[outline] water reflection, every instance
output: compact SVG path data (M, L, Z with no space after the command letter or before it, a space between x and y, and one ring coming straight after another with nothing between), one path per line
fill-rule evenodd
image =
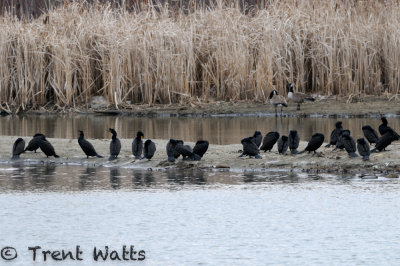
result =
M115 167L111 168L110 169L110 183L112 188L115 189L119 189L121 186L121 176L119 168L113 168Z
M218 172L207 172L197 169L188 169L182 170L172 169L165 171L157 171L126 169L114 167L110 168L102 167L97 168L93 167L70 166L49 164L50 165L26 165L15 163L11 165L0 165L0 191L4 192L11 191L74 191L97 190L135 190L172 189L193 188L201 186L206 186L211 189L214 186L250 185L260 186L286 184L295 184L309 182L327 183L346 185L357 181L362 182L367 182L372 180L376 180L380 182L389 182L395 184L400 184L399 178L388 178L374 174L360 174L355 176L351 175L308 173L284 171L274 172L249 172L240 173Z
M97 174L96 168L92 167L88 167L84 169L83 169L80 175L79 176L79 186L81 190L84 190L92 187L94 186L93 182L94 184L96 177L96 172Z
M50 188L50 187L54 181L54 174L55 176L57 166L53 164L47 164L49 165L36 166L32 167L28 167L27 173L30 178L30 182L32 186L38 189L46 189Z
M132 170L132 174L133 178L132 179L133 187L136 188L144 186L146 187L150 187L155 181L153 174L153 171L148 171Z
M169 183L182 185L186 184L199 185L203 185L207 183L206 173L200 170L196 169L191 169L189 170L168 170L167 173L167 178Z
M145 138L158 139L167 139L171 138L182 139L186 141L196 141L200 139L207 139L213 144L225 144L240 143L240 139L253 134L255 130L260 130L264 135L269 131L277 131L285 135L292 129L297 129L302 140L309 140L313 133L320 132L328 137L338 119L328 118L304 117L226 117L192 118L168 118L156 117L152 118L125 116L106 116L86 115L64 116L29 116L12 116L0 117L0 135L32 136L37 132L42 132L50 137L73 139L77 137L76 132L79 128L85 131L85 137L90 138L108 139L110 137L106 129L111 127L116 129L120 138L133 138L138 130L144 130ZM355 139L362 135L362 126L370 125L376 129L381 122L378 118L362 118L340 119L343 123L343 128L350 129ZM388 118L390 125L395 129L400 129L400 120L395 118Z

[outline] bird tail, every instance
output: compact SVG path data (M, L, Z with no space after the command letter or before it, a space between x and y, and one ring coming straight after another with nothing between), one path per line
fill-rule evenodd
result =
M285 103L282 103L282 106L287 107L289 106Z
M297 149L292 149L291 152L291 154L298 154L298 153Z
M11 160L15 160L20 158L20 156L18 155L13 155L11 159Z
M330 147L332 145L329 143L324 147Z
M56 154L54 154L55 159L56 158L59 158L60 156Z
M371 153L378 152L376 148L375 148L370 151Z
M174 162L175 160L176 159L172 156L173 157L168 157L168 161L170 162Z
M96 154L96 157L101 158L105 158L103 156Z
M307 150L304 150L299 152L296 154L301 154L305 152Z
M107 160L111 161L116 159L117 157L114 155L110 155L109 159Z
M359 156L355 153L353 152L351 152L350 151L349 156L354 158Z
M310 101L314 102L315 100L315 98L311 97L309 97L307 98L304 99Z

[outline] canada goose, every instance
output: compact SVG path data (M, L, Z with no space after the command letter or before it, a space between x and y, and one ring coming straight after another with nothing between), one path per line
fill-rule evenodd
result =
M367 139L370 144L375 143L378 141L379 137L377 133L371 126L367 125L365 126L363 126L362 129L364 135Z
M255 143L252 136L241 140L241 142L243 146L243 151L241 155L238 157L242 157L247 155L251 157L253 156L257 159L262 159L262 158L259 154L259 150Z
M392 129L392 128L388 126L388 122L386 118L384 117L381 118L382 123L379 127L379 131L381 135L382 136L389 131L392 131L393 141L398 140L400 139L400 137L397 133L397 132Z
M299 143L300 139L297 130L290 130L288 140L289 144L289 148L291 152L291 154L296 154L298 153L297 148L299 147Z
M98 155L93 146L90 142L85 139L84 138L84 133L82 130L78 130L79 137L78 138L78 143L81 148L84 152L86 155L88 159L90 155L91 156L95 156L99 158L103 158L103 156L99 155Z
M144 151L143 149L144 156L146 159L151 160L152 157L154 156L156 149L155 143L149 139L144 143Z
M345 149L350 157L357 157L356 150L356 145L354 139L351 137L349 132L347 131L342 133L342 141Z
M281 108L281 117L282 115L282 108L283 106L286 107L288 106L287 103L286 99L282 96L277 94L279 93L275 90L272 90L269 97L270 101L271 104L274 105L275 109L275 113L277 117L277 107L280 106Z
M59 158L59 157L55 152L55 150L51 143L47 141L47 139L43 135L39 137L39 147L47 157L52 156L56 157L54 158Z
M262 140L263 136L262 138L262 133L259 131L255 131L254 135L253 136L255 143L258 146L256 147L260 147Z
M324 140L324 135L320 133L315 133L317 134L314 134L304 150L298 153L300 154L305 152L306 151L310 152L313 151L315 155L317 149L323 144Z
M170 139L166 146L166 150L169 162L174 162L180 155L180 153L176 151L175 152L175 147L178 143L183 145L185 143L181 140Z
M136 138L133 140L132 145L132 153L136 160L137 159L142 159L143 157L142 158L143 147L143 143L142 138L143 140L144 135L142 131L138 131L137 134Z
M21 158L18 156L24 152L25 146L25 142L22 138L18 138L14 143L13 145L12 154L12 160Z
M285 155L289 145L288 138L288 137L283 135L278 141L278 150L279 154Z
M330 147L332 145L336 145L336 143L343 130L342 126L342 122L341 121L337 121L335 124L335 128L331 133L330 138L330 142L324 147Z
M361 138L357 139L357 149L360 155L364 161L367 160L369 160L370 152L370 147L368 143L366 142L364 138Z
M294 84L292 83L288 83L287 85L288 93L288 97L292 102L297 103L297 110L300 110L300 106L305 100L310 101L315 101L315 98L312 97L306 94L299 92L294 92Z
M120 152L121 148L121 143L119 139L117 137L117 133L114 129L110 128L109 128L108 132L112 133L112 139L110 143L110 154L109 161L116 159Z
M193 153L196 154L202 158L203 156L207 151L209 146L209 142L205 140L200 140L198 141L197 141L193 149Z
M263 140L263 144L260 150L264 150L264 152L269 151L271 151L273 147L278 140L280 136L278 132L270 132L266 134Z

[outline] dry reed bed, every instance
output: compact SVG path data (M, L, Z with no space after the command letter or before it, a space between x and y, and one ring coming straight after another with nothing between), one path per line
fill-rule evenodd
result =
M128 107L130 103L182 103L187 101L230 100L244 100L265 101L271 88L278 89L281 94L286 94L284 87L288 81L294 81L300 90L327 95L372 94L379 95L385 91L398 94L400 79L400 5L394 1L387 3L366 1L351 5L336 1L278 1L262 9L256 9L249 15L243 14L238 7L228 7L221 5L208 9L199 8L189 15L162 8L159 12L151 7L144 11L131 13L102 6L94 6L88 9L78 4L65 5L29 22L20 21L6 15L0 18L0 95L2 109L10 111L56 107L61 108L87 107L92 97L98 95L104 96L114 107Z

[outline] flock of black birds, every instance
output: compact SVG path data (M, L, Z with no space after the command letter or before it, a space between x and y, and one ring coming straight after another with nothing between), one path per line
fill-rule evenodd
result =
M386 117L381 118L382 123L379 127L380 138L376 131L369 125L362 127L363 134L367 140L360 138L355 142L349 130L343 129L341 121L336 122L335 128L331 133L329 142L326 147L334 146L334 150L340 149L341 150L345 149L350 157L358 157L357 150L363 160L369 160L370 153L384 151L393 141L400 140L400 136L389 126ZM285 155L288 149L292 155L308 152L316 152L322 145L325 138L323 134L319 133L313 134L304 151L298 151L300 140L300 136L296 130L290 130L289 134L280 136L279 132L269 132L263 137L261 131L256 131L253 136L245 138L241 140L243 151L239 157L247 156L261 159L260 150L266 152L271 151L277 142L278 153ZM170 139L166 145L167 161L174 162L180 155L185 160L199 161L207 151L209 146L209 142L205 140L198 140L193 148L189 145L185 145L183 140ZM40 148L47 157L51 156L58 157L53 146L42 133L36 133L25 148L25 142L22 138L18 138L14 143L12 153L12 159L18 159L21 154L27 151L35 151ZM156 151L156 145L152 140L148 139L143 143L144 135L142 131L138 131L132 143L132 153L135 158L140 160L145 158L151 160ZM93 157L103 158L103 156L99 155L92 144L84 138L84 132L78 129L78 142L81 148L88 158ZM109 160L111 161L117 158L121 150L121 143L117 136L117 132L111 128L108 131L113 135L110 144L110 153ZM374 148L370 150L370 144L375 144Z
M350 157L359 157L356 153L358 151L363 160L369 160L370 153L382 151L394 141L400 140L400 136L389 126L386 117L381 118L382 123L379 127L379 132L381 136L379 137L377 133L371 126L367 125L362 127L362 131L367 141L363 138L357 139L357 145L352 136L350 130L343 129L341 120L335 123L335 128L331 133L329 143L324 147L329 147L334 146L333 151L338 149L343 150L344 148ZM256 131L253 136L242 139L243 151L239 157L247 156L261 159L260 150L263 150L264 152L271 151L275 144L277 143L279 154L285 155L288 149L290 150L291 154L300 154L307 151L316 153L317 149L321 147L325 138L323 134L319 133L314 134L304 150L299 152L298 150L300 139L298 132L295 130L290 130L288 136L284 135L282 136L277 132L270 132L265 135L263 140L261 131ZM375 144L375 146L371 151L370 146L371 144Z
M179 156L183 156L183 160L195 160L199 161L207 151L209 146L209 142L205 140L201 140L197 141L193 149L188 145L184 145L183 140L177 140L171 139L167 144L166 150L169 162L174 162ZM55 152L55 150L51 143L46 139L45 135L38 133L33 136L25 149L25 142L22 138L18 138L14 143L12 153L12 159L19 159L21 154L27 151L34 151L36 154L36 150L39 149L43 151L47 157L52 156L58 158L59 156ZM132 143L132 153L135 158L140 160L145 158L151 160L156 151L156 145L152 140L148 139L143 144L144 133L138 130L137 134ZM78 130L78 143L82 150L88 158L93 157L103 158L103 156L99 155L92 144L84 138L84 133L82 130ZM108 131L112 134L110 145L110 152L109 161L115 160L118 156L121 150L121 143L117 136L117 132L110 127Z

